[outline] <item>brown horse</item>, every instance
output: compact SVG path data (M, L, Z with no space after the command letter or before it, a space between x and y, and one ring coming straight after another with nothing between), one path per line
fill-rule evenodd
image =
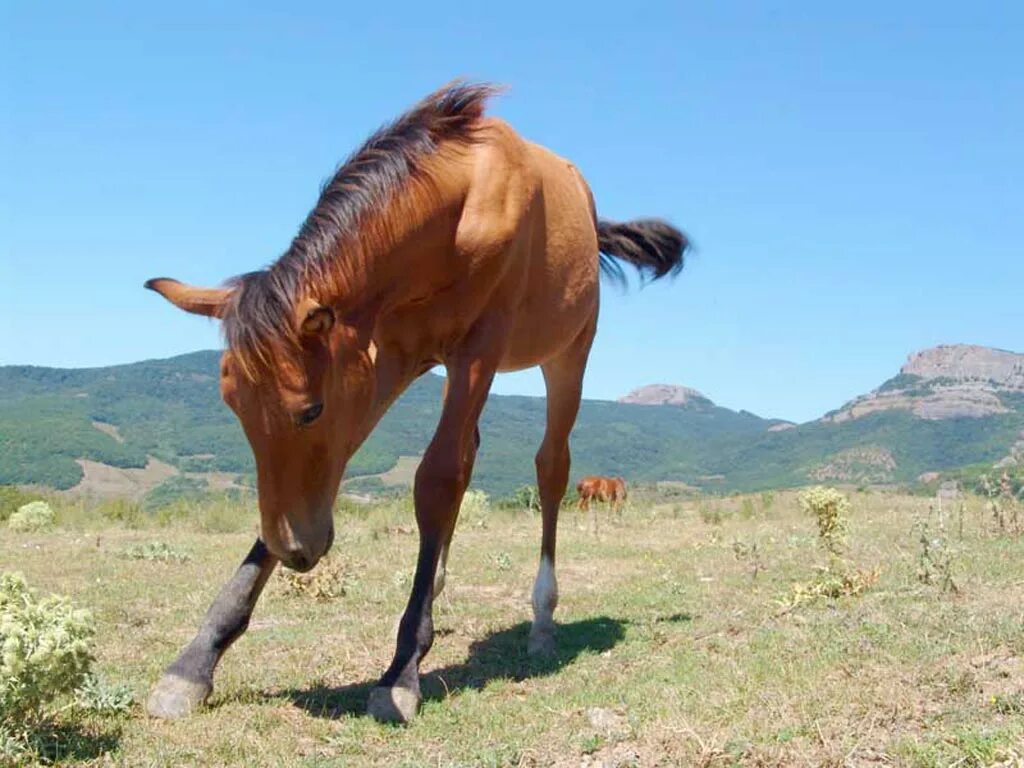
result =
M588 476L581 479L577 484L576 488L579 499L578 508L582 511L589 511L591 501L610 502L614 512L619 513L622 503L627 499L627 490L625 480L621 477Z
M348 461L392 403L414 379L439 364L446 368L447 382L440 420L416 474L414 496L420 543L411 595L400 623L394 659L369 698L369 712L379 719L409 721L421 701L418 667L433 642L432 603L443 587L446 561L460 503L469 482L479 442L477 424L495 373L540 365L547 388L547 426L535 461L542 509L541 559L532 597L534 617L528 648L545 654L554 651L556 522L569 471L568 439L580 402L582 377L595 332L599 300L599 269L621 280L620 258L654 279L681 269L687 244L683 233L658 219L616 224L597 219L588 185L573 164L522 138L505 122L482 115L491 86L456 83L444 87L374 134L332 177L286 253L267 268L240 276L219 288L192 287L164 277L145 284L184 311L222 319L226 343L219 374L222 397L239 419L255 456L261 534L243 564L217 597L195 638L174 661L149 695L147 711L167 719L189 713L211 693L214 668L226 648L244 631L259 594L277 562L300 571L311 569L333 544L333 502Z
M591 501L610 503L612 510L617 516L620 512L622 503L627 499L626 483L622 477L587 476L581 479L577 484L576 488L578 496L578 509L582 511L590 510ZM593 518L595 534L597 530L597 514L595 509Z

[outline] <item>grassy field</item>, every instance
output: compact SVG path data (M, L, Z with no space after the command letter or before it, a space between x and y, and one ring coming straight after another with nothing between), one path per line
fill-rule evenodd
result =
M525 512L478 511L461 519L451 557L447 590L434 609L438 638L423 668L425 700L418 721L406 728L380 725L363 715L368 691L391 658L395 623L407 597L417 539L405 502L340 514L333 555L318 571L328 600L276 573L247 633L223 659L209 707L187 720L167 724L145 718L139 705L122 717L61 716L49 747L55 763L70 765L181 766L438 766L861 765L960 766L1021 765L1024 753L1024 537L999 533L980 499L945 522L954 591L918 578L921 535L913 521L926 515L930 500L879 493L853 493L847 565L879 576L863 594L793 604L794 587L816 580L815 566L826 563L813 520L799 510L794 494L633 502L621 520L602 519L599 534L575 510L563 513L559 551L559 654L548 662L527 658L528 602L539 542L539 519ZM0 563L25 574L35 588L69 595L98 618L97 670L105 680L129 684L139 700L195 629L210 600L252 543L256 515L225 508L201 511L167 525L103 523L83 509L67 508L53 532L24 535L0 529ZM190 559L166 562L128 556L157 541Z

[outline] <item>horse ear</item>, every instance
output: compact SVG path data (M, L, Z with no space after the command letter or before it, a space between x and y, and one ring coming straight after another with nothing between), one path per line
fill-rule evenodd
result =
M146 282L144 287L158 293L171 303L183 310L195 314L216 318L222 318L233 289L227 288L204 288L188 285L170 278L154 278Z

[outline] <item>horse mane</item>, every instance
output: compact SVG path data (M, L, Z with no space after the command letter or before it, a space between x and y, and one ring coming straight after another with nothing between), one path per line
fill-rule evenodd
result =
M499 90L493 85L455 81L432 93L394 121L381 127L341 164L331 178L323 184L318 201L301 226L286 253L267 268L239 276L230 281L235 290L222 318L226 343L250 378L258 367L270 367L276 349L299 350L300 344L293 316L295 305L307 295L323 300L344 283L345 270L353 268L338 257L342 249L364 244L364 224L371 213L380 212L413 181L422 180L427 174L423 161L446 142L473 143L488 98Z

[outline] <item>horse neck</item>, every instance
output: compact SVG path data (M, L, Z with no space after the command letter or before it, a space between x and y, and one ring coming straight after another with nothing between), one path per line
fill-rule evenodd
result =
M466 174L460 172L460 164L442 157L436 160L427 180L412 181L380 211L366 217L357 236L334 253L335 263L328 272L337 278L324 299L348 311L357 311L363 308L392 306L418 299L444 283L468 181Z

